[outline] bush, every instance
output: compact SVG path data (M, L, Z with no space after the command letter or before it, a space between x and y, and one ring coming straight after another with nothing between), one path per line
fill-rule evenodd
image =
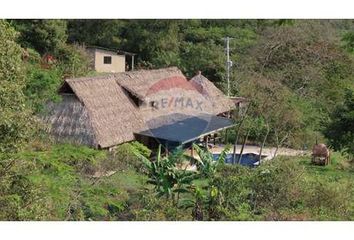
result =
M69 144L59 144L53 146L50 152L51 158L60 159L66 164L74 168L76 172L86 175L91 175L95 173L99 168L100 164L108 157L105 151L101 151L97 150L84 146L77 146Z
M38 205L41 198L38 194L37 189L28 179L28 173L32 170L33 164L32 162L23 161L14 157L14 154L25 146L29 140L33 137L37 128L37 123L32 115L32 111L27 107L25 97L23 93L25 82L24 71L22 59L23 50L16 42L18 34L5 20L0 20L0 210L0 220L19 220L31 218L36 218L42 214L41 209Z
M106 177L94 178L92 175L100 169L100 164L106 160L107 156L107 152L93 149L83 146L78 146L67 144L57 144L47 148L39 149L36 151L31 150L22 152L12 157L19 159L23 162L32 163L28 168L27 175L14 180L17 186L11 189L19 193L13 195L6 199L0 198L0 206L6 200L11 200L12 211L0 213L0 219L23 220L31 219L42 220L108 220L117 219L118 214L126 207L126 202L128 198L127 193L119 187L118 183ZM37 193L36 199L29 198L27 192ZM27 202L28 207L20 207ZM25 201L20 198L23 196L27 196Z
M307 183L302 190L302 194L304 198L304 205L312 214L312 219L323 220L353 220L354 208L353 204L352 199L354 195L353 189L353 184L354 183L342 180L341 181L331 182L325 179L316 178L308 182Z
M290 208L296 205L297 201L297 194L299 190L298 179L301 176L303 169L290 160L279 159L269 164L265 164L255 169L251 169L240 166L230 166L226 165L220 172L218 176L213 180L213 184L218 187L222 195L223 201L220 208L222 216L227 219L230 218L234 220L251 219L257 219L257 215L265 215L267 211L275 212L279 209L285 207Z
M133 169L139 172L145 172L145 168L142 161L134 154L137 151L141 154L147 158L150 157L151 152L152 151L142 144L138 142L132 142L130 143L125 143L120 145L115 148L111 154L110 153L109 159L105 164L106 168L111 170L116 169L117 171L124 170Z
M59 67L63 73L63 78L71 78L76 77L85 76L90 72L89 59L89 58L84 48L77 45L72 45L62 44L58 50L57 57L59 61Z
M158 198L153 194L147 190L139 193L135 198L135 204L131 204L130 208L133 215L133 220L142 221L179 221L183 220L188 221L192 220L191 214L191 210L187 210L179 208L170 201L163 198Z
M351 220L354 212L354 205L352 200L354 197L354 187L351 180L347 178L349 173L342 169L338 169L337 165L324 167L314 166L301 164L297 159L283 157L262 165L255 169L251 169L240 166L235 166L225 165L214 179L212 183L219 189L219 200L220 204L216 207L220 220L334 220Z
M50 101L56 101L60 100L60 96L57 93L59 87L61 83L62 85L61 72L56 68L47 69L43 69L38 65L28 65L27 70L27 77L26 86L24 92L28 99L31 105L32 109L36 111L36 112L40 112L44 108L44 104Z

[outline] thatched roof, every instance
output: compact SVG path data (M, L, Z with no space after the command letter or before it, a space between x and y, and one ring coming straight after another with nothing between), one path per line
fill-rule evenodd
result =
M164 69L152 70L144 70L73 79L67 79L61 89L62 93L72 93L77 96L77 101L85 107L85 112L88 117L87 124L92 130L94 138L91 142L96 146L103 148L110 147L125 142L135 140L134 133L136 133L150 128L148 121L161 116L166 116L178 113L189 115L211 114L216 115L220 113L228 111L235 106L232 101L222 94L209 80L202 76L196 76L192 80L188 81L179 69L173 67ZM155 98L162 98L160 96L192 98L197 101L202 100L205 102L202 110L193 108L181 107L155 109L146 102ZM49 123L55 123L65 122L70 115L61 116L57 111L47 118ZM63 126L55 125L55 130L51 130L60 138L62 131L66 131ZM141 105L137 105L131 95L135 96L140 99ZM73 121L81 121L72 114Z
M168 68L152 70L143 70L120 73L113 74L119 85L123 87L128 90L137 97L142 100L145 100L149 92L153 86L155 84L166 79L176 78L182 81L187 81L185 77L179 69L175 67ZM168 82L173 83L174 81L166 81L167 85Z
M190 82L201 94L210 100L214 108L215 112L215 113L219 113L226 112L234 108L235 106L235 102L230 99L231 98L226 97L224 93L219 89L209 80L207 78L200 74L198 74L191 79Z
M62 102L57 103L50 102L47 106L46 112L43 117L44 121L48 123L48 127L47 131L51 133L56 139L61 141L70 140L76 143L81 144L88 145L93 147L97 147L98 143L96 142L95 133L92 126L90 116L87 109L84 104L77 100L77 97L74 95L66 95L62 97Z
M130 98L124 93L123 89L119 86L111 75L92 78L70 79L66 80L66 81L79 99L86 107L90 116L92 125L95 132L97 142L100 147L104 148L128 141L134 140L134 131L137 129L142 128L143 122L139 112Z

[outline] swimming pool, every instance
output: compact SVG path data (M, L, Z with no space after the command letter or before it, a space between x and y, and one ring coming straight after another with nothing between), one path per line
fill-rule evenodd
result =
M240 164L244 166L255 167L255 166L259 165L259 156L258 154L250 153L244 153L246 154L242 154L242 156ZM232 164L233 154L227 154L225 161L225 163L230 164ZM214 160L217 160L220 154L213 154ZM237 164L238 157L239 159L240 154L236 154L235 160L236 162L235 164Z

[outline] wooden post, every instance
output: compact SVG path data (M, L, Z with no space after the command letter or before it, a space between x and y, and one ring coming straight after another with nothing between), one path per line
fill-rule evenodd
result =
M228 129L226 129L225 132L225 144L227 144L228 140Z
M169 153L168 148L168 144L166 141L165 148L165 153L167 157Z
M132 59L132 64L131 71L134 71L134 55L130 56L132 57L131 61Z

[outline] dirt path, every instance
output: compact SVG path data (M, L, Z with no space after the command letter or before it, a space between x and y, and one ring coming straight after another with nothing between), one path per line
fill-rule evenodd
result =
M277 156L300 156L309 154L309 151L298 150L287 148L279 148L277 154ZM265 160L268 160L274 158L274 156L276 148L274 147L264 147L262 151L262 155L266 155ZM243 154L250 153L259 154L260 148L261 147L249 145L245 145L243 152ZM224 149L225 145L220 144L213 147L211 150L214 153L219 153ZM239 154L242 147L242 145L237 145L236 148L236 153ZM234 152L233 151L233 147L232 147L229 152L230 153Z

